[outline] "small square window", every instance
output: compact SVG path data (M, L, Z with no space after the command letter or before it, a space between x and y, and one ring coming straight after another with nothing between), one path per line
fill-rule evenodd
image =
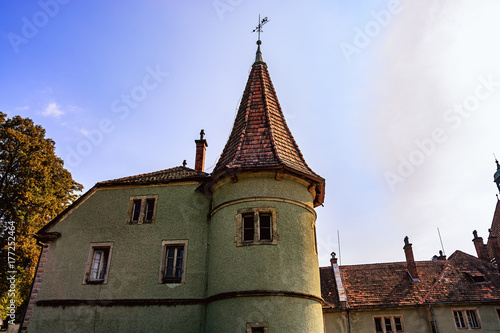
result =
M156 207L158 199L158 195L149 195L147 196L134 196L130 197L130 202L128 215L127 222L129 224L143 224L154 223L156 216Z
M275 208L247 208L238 210L238 214L236 215L237 225L237 235L235 239L237 246L261 244L277 244L278 238L276 227L276 220L277 214Z
M162 241L162 257L160 267L160 272L159 283L181 283L185 282L186 270L186 266L187 240L177 240L173 241Z
M106 243L91 243L87 260L83 284L106 284L108 276L110 263L111 255L113 244L111 241Z

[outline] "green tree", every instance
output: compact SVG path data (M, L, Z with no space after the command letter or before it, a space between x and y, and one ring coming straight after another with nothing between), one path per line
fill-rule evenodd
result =
M5 319L9 311L8 307L12 299L16 306L16 316L18 321L27 303L31 285L37 264L40 249L32 235L72 203L79 196L77 192L81 191L83 187L72 179L71 173L63 167L63 161L55 155L55 145L53 140L45 137L45 131L40 125L35 125L31 119L16 116L9 119L6 114L0 112L0 226L1 230L0 245L0 316ZM15 295L10 291L10 276L15 276ZM15 238L15 250L12 245ZM13 271L17 273L8 273Z

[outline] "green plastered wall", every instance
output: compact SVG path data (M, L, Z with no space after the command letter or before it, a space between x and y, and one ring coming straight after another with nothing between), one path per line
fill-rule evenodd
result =
M204 298L206 282L207 216L209 209L209 199L195 191L197 184L173 185L127 188L99 189L91 195L69 215L50 230L61 233L61 237L51 243L48 258L38 296L38 300L60 300L137 299ZM186 281L182 284L158 284L163 240L185 240L188 239L187 254ZM90 242L113 242L113 246L107 284L90 285L83 283ZM156 219L153 224L133 225L126 224L127 220L130 196L149 195L158 194ZM38 327L49 318L63 316L68 323L82 317L89 318L87 311L108 311L112 308L100 310L87 307L48 307L36 306L32 322L32 327ZM165 322L181 309L188 306L167 307L162 306L162 315ZM140 311L138 307L117 308L117 318L132 319L126 313ZM200 309L190 311L190 321L196 322L195 326L201 324ZM151 320L153 312L144 312L143 321ZM74 332L87 332L84 326ZM38 332L38 330L30 328L29 332ZM39 332L53 332L49 330L39 330Z
M304 293L321 297L318 261L315 245L314 225L316 217L312 212L298 204L276 200L262 200L258 198L254 201L231 204L215 212L209 222L209 252L207 296L241 291L260 290L282 291ZM238 199L257 197L273 197L289 199L312 205L312 196L304 185L289 179L277 181L272 178L255 178L240 178L237 183L227 183L214 191L213 207ZM240 208L261 208L272 207L276 209L277 215L276 221L278 238L277 245L260 245L238 246L234 240L237 233L237 223L236 216ZM316 327L311 330L292 330L284 332L322 332L322 318L321 305L317 302L308 299L287 297L283 306L287 306L286 316L277 315L277 311L265 315L262 320L278 327L284 319L300 318L307 327ZM235 300L224 300L211 303L207 306L207 327L220 329L220 332L241 332L233 330L235 318L230 316L236 303L241 308L239 316L248 322L252 321L250 315L254 310L254 305L247 306L248 297ZM272 300L270 295L256 301L261 301L265 299ZM295 305L288 308L288 303Z
M269 333L323 333L323 321L320 304L314 301L288 297L282 297L274 296L272 297L245 297L228 299L210 303L207 310L207 333L218 333L222 332L239 333L246 333L246 322L269 322ZM296 315L300 312L300 316Z
M426 308L401 308L397 309L367 310L324 312L325 333L368 332L375 332L373 316L382 316L386 315L391 316L399 315L403 317L404 329L405 332L416 333L432 333ZM350 332L348 328L350 322ZM443 331L439 330L440 333Z
M470 330L473 331L500 332L500 320L495 309L500 308L500 303L495 305L485 304L480 304L476 305L472 304L451 306L433 306L435 316L438 327L440 333L444 333L457 332L454 321L453 313L453 309L477 309L480 319L482 325L481 330Z
M164 332L173 333L196 333L203 332L202 324L198 318L204 318L204 306L199 305L169 307L161 306L127 307L120 306L106 307L48 307L37 307L39 319L30 325L29 332L64 333L108 333L121 332L148 333Z

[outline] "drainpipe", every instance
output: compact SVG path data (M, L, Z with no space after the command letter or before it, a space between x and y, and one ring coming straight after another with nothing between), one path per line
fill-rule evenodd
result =
M438 329L437 324L436 322L433 308L431 304L429 304L428 310L429 318L431 322L431 328L433 333L438 333Z

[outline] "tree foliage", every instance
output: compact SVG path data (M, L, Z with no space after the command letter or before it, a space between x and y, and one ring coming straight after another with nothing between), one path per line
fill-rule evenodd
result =
M32 235L72 203L78 196L77 192L82 190L82 186L74 181L70 173L63 166L63 161L55 155L55 145L53 140L45 137L45 131L40 125L35 125L31 119L16 116L9 119L6 114L0 112L0 225L1 229L0 248L0 316L5 319L9 310L7 307L13 298L16 305L17 320L28 298L32 281L38 261L40 249ZM15 296L10 292L9 272L16 271ZM15 252L11 243L9 252L9 242L14 239L10 237L15 237ZM10 266L15 258L14 267Z

